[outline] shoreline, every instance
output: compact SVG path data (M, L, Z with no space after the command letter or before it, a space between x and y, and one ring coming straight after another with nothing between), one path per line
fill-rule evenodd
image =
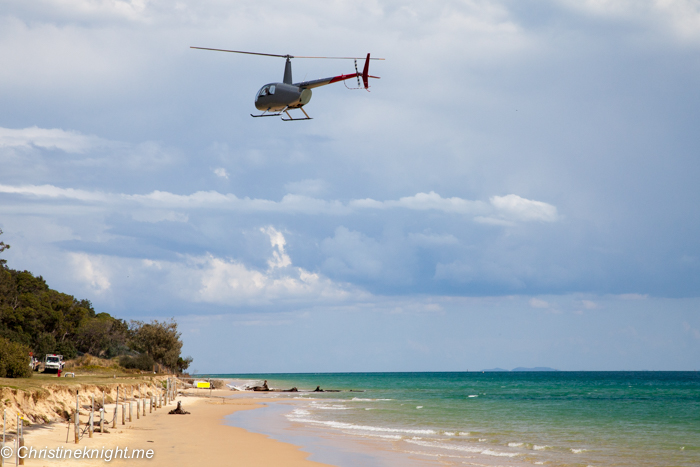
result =
M310 453L302 451L302 447L275 440L264 434L256 433L226 424L225 417L237 412L258 409L271 399L260 400L252 393L247 397L233 399L222 397L232 394L227 390L214 390L211 397L179 394L173 403L123 425L118 421L116 429L107 428L105 435L96 431L91 439L86 435L76 446L72 434L66 443L68 422L36 426L24 430L25 446L32 447L36 450L60 448L64 450L84 449L88 451L121 448L153 450L152 459L126 459L114 458L109 461L105 458L79 459L25 459L25 466L67 465L102 466L106 463L117 465L130 465L147 462L151 465L180 465L206 463L217 465L282 465L296 467L324 467L329 465L308 460ZM182 401L182 408L191 413L187 415L168 415L169 411L175 408L177 401ZM5 465L15 465L14 457L6 460ZM107 404L107 412L114 411L114 404ZM83 415L81 425L86 421Z

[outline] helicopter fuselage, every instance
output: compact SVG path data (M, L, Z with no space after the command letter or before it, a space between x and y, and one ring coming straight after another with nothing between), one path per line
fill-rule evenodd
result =
M303 88L296 85L276 82L264 85L257 93L255 99L255 106L259 111L278 112L287 109L300 108L305 105L310 101L312 94L311 89Z

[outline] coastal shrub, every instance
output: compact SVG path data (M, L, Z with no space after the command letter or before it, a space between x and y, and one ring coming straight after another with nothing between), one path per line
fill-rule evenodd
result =
M11 378L23 378L31 377L33 372L29 365L29 354L30 350L28 346L10 341L4 338L0 337L0 377Z
M127 369L136 369L146 371L152 371L155 363L152 357L147 354L142 354L135 357L126 355L122 356L119 360L119 364L123 367Z
M186 368L191 360L181 359L180 352L183 344L180 338L181 334L177 330L177 324L174 320L164 321L153 320L152 322L148 323L137 321L131 321L131 332L133 336L130 341L130 345L134 350L152 357L154 361L172 370L177 370L183 367Z

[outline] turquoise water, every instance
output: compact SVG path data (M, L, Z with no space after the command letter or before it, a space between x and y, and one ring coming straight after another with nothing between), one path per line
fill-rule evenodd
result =
M483 465L630 466L700 466L700 374L696 372L500 372L496 373L384 373L217 375L242 381L268 381L269 387L311 389L319 385L325 389L341 389L339 393L284 393L292 404L285 415L288 422L343 437L365 438L391 451L425 457L427 466L429 459L439 459L441 465L478 464Z

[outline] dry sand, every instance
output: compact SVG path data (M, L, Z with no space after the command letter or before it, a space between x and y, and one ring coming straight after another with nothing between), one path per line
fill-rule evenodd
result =
M116 429L108 428L108 434L94 433L92 440L86 434L76 446L72 429L67 443L67 422L37 427L25 433L25 445L37 449L54 448L73 449L86 447L90 449L121 448L153 450L153 459L117 459L107 463L101 459L60 460L38 459L25 459L25 466L73 465L78 466L132 465L177 466L188 465L201 466L206 465L320 467L327 465L306 460L309 454L301 451L297 446L273 440L264 435L249 432L243 429L224 425L224 416L239 410L250 410L261 406L251 393L251 398L224 399L220 397L207 398L201 397L178 397L190 415L171 415L167 412L175 407L174 403L138 419L134 418L122 427L120 414ZM110 420L114 405L107 404L107 410ZM230 391L214 391L214 395L229 395ZM15 465L14 458L4 465Z

